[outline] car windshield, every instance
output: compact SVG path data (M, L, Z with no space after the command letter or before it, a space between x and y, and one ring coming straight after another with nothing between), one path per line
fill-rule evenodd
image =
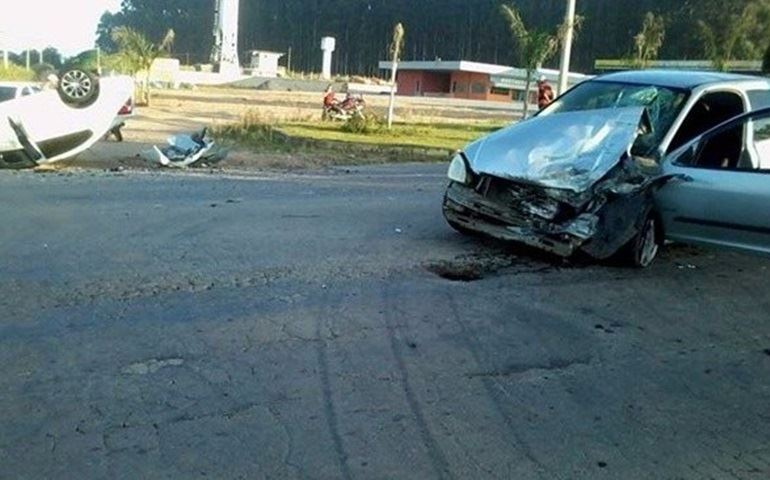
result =
M681 90L652 85L643 85L598 81L590 81L579 85L567 94L557 100L540 113L544 115L575 111L637 106L646 107L653 128L651 132L638 137L632 149L633 155L646 156L654 156L659 145L683 107L689 96L689 91Z
M14 87L0 86L0 102L3 102L15 98L16 90Z

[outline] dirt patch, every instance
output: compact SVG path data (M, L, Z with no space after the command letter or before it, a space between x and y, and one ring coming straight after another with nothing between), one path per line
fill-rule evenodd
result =
M459 256L451 260L444 260L425 264L424 269L446 280L458 282L473 282L504 272L509 272L513 270L520 272L546 271L556 268L557 264L540 262L534 259L520 257L504 251L489 253L479 253Z

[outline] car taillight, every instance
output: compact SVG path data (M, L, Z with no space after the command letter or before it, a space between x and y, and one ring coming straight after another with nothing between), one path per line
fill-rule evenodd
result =
M118 113L120 115L127 115L132 113L133 111L133 103L131 99L129 99L124 105Z

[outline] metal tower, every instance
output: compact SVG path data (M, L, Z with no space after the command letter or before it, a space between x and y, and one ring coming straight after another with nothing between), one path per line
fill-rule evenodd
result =
M218 66L218 71L224 75L235 76L239 76L241 72L238 54L239 0L216 0L217 4L215 12L214 39L214 46L212 50L211 61Z

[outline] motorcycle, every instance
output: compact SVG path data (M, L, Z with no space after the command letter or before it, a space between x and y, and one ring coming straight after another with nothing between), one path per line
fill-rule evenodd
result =
M324 106L322 116L323 120L346 121L356 116L363 116L366 107L366 103L362 96L356 97L349 95L341 102L336 102L333 104Z

